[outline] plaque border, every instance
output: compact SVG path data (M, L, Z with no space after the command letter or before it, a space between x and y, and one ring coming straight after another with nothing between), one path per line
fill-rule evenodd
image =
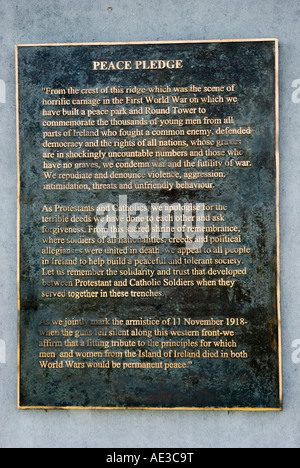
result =
M18 338L17 361L17 410L64 410L85 411L89 410L136 411L213 411L223 412L225 411L246 412L281 412L283 409L283 382L282 347L281 315L280 264L280 199L279 195L280 183L280 162L279 139L279 38L261 38L255 39L229 39L207 40L152 41L108 42L59 43L27 44L15 44L15 51L16 104L16 123L17 167L17 277L18 299ZM276 219L277 253L277 307L278 329L278 352L279 374L279 408L228 407L224 408L210 407L112 407L105 407L91 406L87 407L73 406L21 406L20 401L20 352L21 330L20 269L21 212L20 207L21 178L20 180L20 138L19 134L20 128L19 99L19 58L18 53L20 48L31 47L69 47L92 46L113 46L136 45L192 44L219 43L251 43L254 42L273 42L275 45L275 155L276 177Z

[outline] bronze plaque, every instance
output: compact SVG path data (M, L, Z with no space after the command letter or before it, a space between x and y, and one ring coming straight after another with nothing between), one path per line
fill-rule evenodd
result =
M280 335L278 174L278 41L273 39L263 40L102 44L17 45L17 96L19 195L19 408L195 409L280 410L282 405Z

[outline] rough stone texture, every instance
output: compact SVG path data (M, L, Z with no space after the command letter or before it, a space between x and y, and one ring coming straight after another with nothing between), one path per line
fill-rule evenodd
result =
M300 103L292 102L293 81L300 79L299 42L300 7L297 0L193 0L183 2L179 0L152 0L148 2L135 0L0 0L0 79L6 83L6 103L0 102L0 167L1 179L0 192L2 223L0 234L0 288L1 294L0 337L5 343L5 359L0 359L0 447L222 447L300 447L300 396L298 384L300 377L300 365L292 362L293 342L300 338L300 316L298 312L299 276L299 183L298 140L300 122L299 115ZM284 411L280 413L156 412L121 412L17 411L17 299L16 264L17 224L16 219L17 187L15 105L14 44L19 43L33 43L115 41L265 38L278 36L280 43L280 113L281 187L282 310Z

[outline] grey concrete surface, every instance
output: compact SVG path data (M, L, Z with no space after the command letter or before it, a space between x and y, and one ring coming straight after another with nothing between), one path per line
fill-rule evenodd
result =
M300 323L299 303L300 281L299 243L300 237L299 190L300 92L296 92L300 85L300 8L299 0L0 0L0 118L0 196L1 216L0 245L0 448L114 447L188 448L196 447L300 447L300 361L299 357ZM280 44L280 74L281 236L282 318L284 409L282 413L187 412L71 411L17 411L17 286L16 282L17 222L17 179L15 113L15 69L14 44L21 43L106 42L156 40L186 40L264 38L278 37Z

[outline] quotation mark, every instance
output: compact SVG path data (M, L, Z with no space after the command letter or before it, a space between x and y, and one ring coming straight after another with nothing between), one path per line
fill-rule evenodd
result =
M0 340L0 364L6 364L6 349L5 342L4 340Z
M292 82L292 88L295 88L295 90L292 94L292 102L295 104L299 104L300 102L300 79L297 79Z

